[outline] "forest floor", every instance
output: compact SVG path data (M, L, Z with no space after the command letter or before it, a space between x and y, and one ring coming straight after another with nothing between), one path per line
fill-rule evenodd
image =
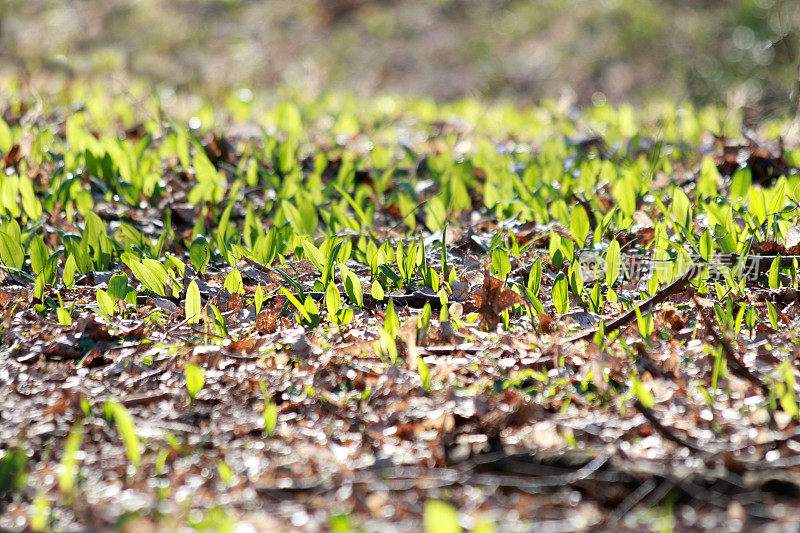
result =
M647 110L600 105L580 110L550 102L527 108L384 98L363 102L338 97L259 108L243 97L221 111L202 104L186 120L163 113L157 102L81 86L39 105L21 95L1 111L0 232L0 528L39 530L243 530L529 531L789 528L800 520L800 430L797 400L800 231L797 224L800 155L794 123L777 119L748 134L726 110L667 105Z

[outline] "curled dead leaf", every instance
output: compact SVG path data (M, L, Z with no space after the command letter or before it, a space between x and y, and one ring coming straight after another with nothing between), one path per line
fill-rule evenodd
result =
M510 289L504 281L491 275L487 271L484 275L484 280L481 290L473 295L473 302L480 317L480 326L486 331L492 331L496 328L500 321L500 313L506 309L516 304L524 304L525 300L521 295Z
M243 305L241 295L238 293L233 293L226 303L226 311L233 311L238 312L242 309Z
M267 333L273 333L278 329L279 323L279 312L271 309L260 312L256 320L256 326L259 331Z
M264 338L255 338L249 337L233 341L227 346L227 350L232 353L245 354L251 353L255 351L266 342Z
M679 312L675 308L671 307L667 307L663 312L663 316L664 322L666 322L673 331L677 331L681 330L684 326L686 322Z

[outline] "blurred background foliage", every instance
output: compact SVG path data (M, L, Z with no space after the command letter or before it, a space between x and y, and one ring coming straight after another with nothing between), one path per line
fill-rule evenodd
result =
M581 104L626 101L640 104L656 98L687 99L698 104L719 103L752 110L753 115L793 112L800 59L800 2L793 0L547 0L539 1L421 0L270 0L261 2L244 0L1 0L0 5L0 72L64 78L102 76L145 79L156 87L194 91L214 98L243 88L264 92L290 87L311 95L340 90L362 95L386 94L423 95L445 100L467 96L530 103L545 97L568 97Z

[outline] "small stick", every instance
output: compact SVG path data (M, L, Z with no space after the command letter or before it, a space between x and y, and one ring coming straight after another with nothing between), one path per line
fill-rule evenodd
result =
M700 273L704 265L692 265L686 272L674 281L656 292L653 296L641 303L638 307L641 309L649 309L661 303L671 296L682 291L695 276ZM634 308L619 317L607 323L604 330L608 333L623 327L634 320L636 316L636 309ZM591 339L597 331L597 329L593 329L566 340L569 342L574 342Z
M256 268L269 273L278 274L276 270L261 263L249 257L242 255L241 259L250 265Z
M672 429L662 424L656 417L652 410L642 404L639 400L634 400L634 406L648 421L659 434L664 438L687 448L695 452L705 454L707 451L681 437L674 433Z

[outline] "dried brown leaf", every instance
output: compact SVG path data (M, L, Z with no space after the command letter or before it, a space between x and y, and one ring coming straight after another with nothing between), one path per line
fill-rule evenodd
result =
M473 294L473 301L481 320L481 327L487 331L492 331L496 328L500 321L500 313L515 304L524 304L525 300L521 295L510 289L504 281L491 275L487 271L484 275L484 280L482 288L478 293Z

